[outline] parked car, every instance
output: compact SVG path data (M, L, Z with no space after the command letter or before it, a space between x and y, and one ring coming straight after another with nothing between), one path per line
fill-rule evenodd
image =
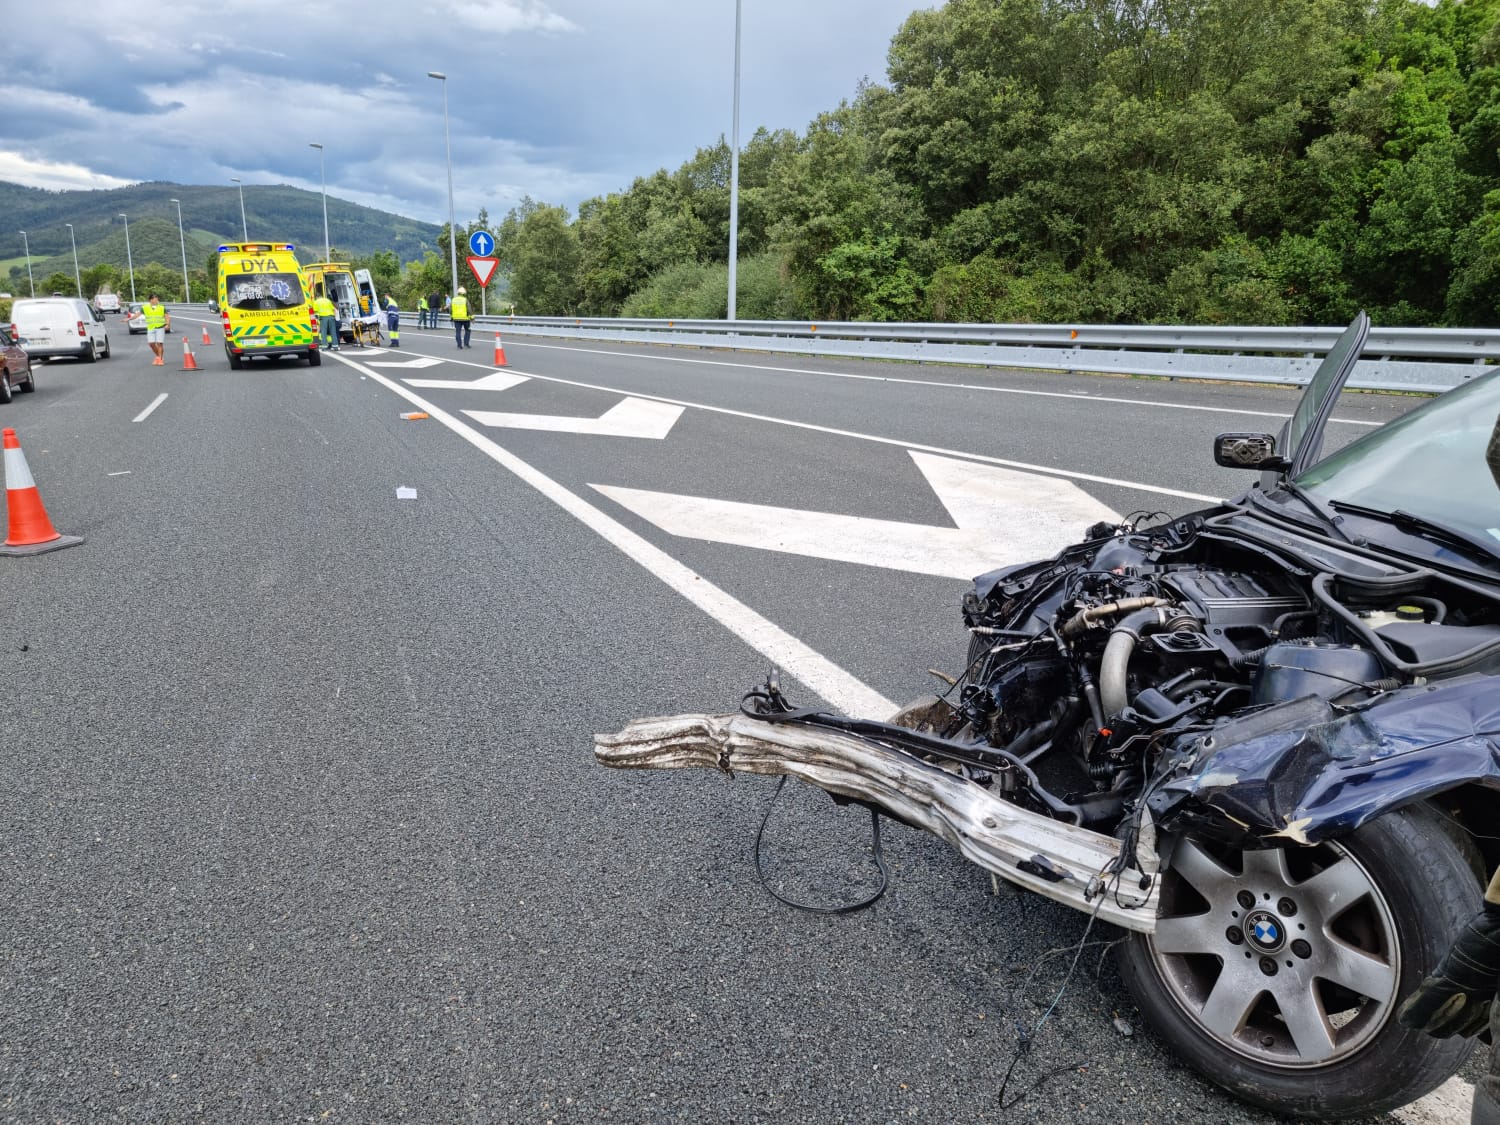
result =
M17 344L9 328L0 325L0 404L11 402L15 388L28 393L35 390L35 379L29 354Z
M129 334L146 334L147 328L143 312L144 302L131 302L125 314L125 321Z
M94 309L102 314L113 313L120 313L122 309L122 304L119 296L112 293L98 293L94 299Z
M14 333L33 359L72 356L91 363L112 353L102 314L95 312L82 298L53 296L45 298L23 299L13 302L11 318Z
M1323 431L1370 330L1362 313L1327 354L1281 434L1225 433L1214 439L1215 462L1260 473L1259 482L1231 501L1172 519L1143 513L1097 524L1057 556L981 574L961 602L970 647L949 690L911 703L887 723L854 719L786 702L774 678L744 697L741 715L652 718L595 740L600 761L621 768L715 767L732 777L741 772L790 775L939 835L992 872L1129 932L1117 948L1121 978L1147 1020L1188 1065L1243 1098L1281 1114L1325 1118L1378 1114L1413 1101L1461 1069L1473 1040L1431 1037L1398 1022L1398 1005L1424 981L1479 905L1485 878L1500 856L1500 376L1494 368L1324 457Z

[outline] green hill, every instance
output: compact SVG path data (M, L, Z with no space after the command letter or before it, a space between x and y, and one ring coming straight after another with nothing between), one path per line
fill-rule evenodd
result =
M28 232L33 272L39 277L55 269L72 273L72 248L66 223L73 223L80 268L105 261L124 266L126 261L122 212L129 216L132 257L137 267L152 261L180 269L177 208L170 200L180 199L190 269L201 269L218 242L242 239L240 195L235 185L201 186L148 182L115 189L84 191L51 191L0 181L0 211L8 218L0 237L0 259L19 259L24 277L24 252L20 229ZM440 227L328 196L329 233L334 248L346 255L367 256L381 250L393 250L403 264L434 248ZM244 203L250 238L292 242L305 262L321 258L324 241L322 194L284 185L244 185Z

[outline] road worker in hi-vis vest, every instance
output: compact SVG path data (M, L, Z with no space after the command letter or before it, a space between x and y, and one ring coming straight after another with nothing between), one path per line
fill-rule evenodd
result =
M319 289L313 303L313 310L318 318L322 346L329 350L339 350L339 333L337 309L323 290Z
M457 347L461 349L471 347L470 338L472 320L464 287L459 287L451 303L450 316L454 328Z
M142 308L142 313L147 331L147 342L154 356L152 366L164 366L164 351L165 335L170 329L170 312L161 304L157 294L152 293Z

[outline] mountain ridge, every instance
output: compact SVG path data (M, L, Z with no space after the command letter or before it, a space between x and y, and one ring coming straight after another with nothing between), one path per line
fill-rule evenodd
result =
M177 198L180 202L189 267L200 270L218 242L243 240L239 188L234 185L185 185L153 180L119 188L53 191L0 180L0 209L9 219L0 235L0 260L22 258L21 277L25 272L22 230L27 232L33 271L72 270L73 246L65 223L73 223L80 268L104 261L126 266L123 212L129 220L131 257L138 268L151 261L180 268ZM338 255L364 257L382 250L393 250L403 264L435 249L440 226L343 200L331 194L327 197L329 238ZM244 186L245 219L252 239L283 241L321 251L324 243L323 195L285 184ZM160 223L166 223L171 236L168 240Z

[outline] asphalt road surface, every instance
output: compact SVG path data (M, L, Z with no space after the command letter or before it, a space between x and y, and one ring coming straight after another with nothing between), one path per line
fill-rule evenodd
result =
M1033 552L1078 536L1080 511L1190 510L1250 483L1211 464L1209 438L1220 429L1275 430L1296 401L1288 390L836 361L506 337L507 366L497 378L490 333L460 353L447 333L403 330L400 350L343 349L322 363L228 369L213 317L178 314L201 371L182 371L182 336L171 337L164 369L114 321L110 360L38 366L36 391L0 408L0 424L14 427L54 525L86 543L37 558L0 558L0 1118L21 1121L820 1121L1269 1122L1184 1067L1135 1016L1100 928L1011 1082L1007 1112L998 1098L1022 1026L1033 1027L1057 994L1087 918L991 881L936 840L887 823L891 891L869 912L835 918L790 911L767 896L748 857L773 785L704 772L618 773L596 765L590 738L641 715L731 710L774 661L792 698L870 713L928 691L962 662L961 575L975 535ZM821 903L849 901L872 887L868 817L791 786L766 826L766 870L781 893ZM1329 440L1345 441L1409 407L1410 399L1347 395ZM1466 1110L1402 1117L1381 1120L1466 1120ZM1051 516L1009 500L1046 494Z

